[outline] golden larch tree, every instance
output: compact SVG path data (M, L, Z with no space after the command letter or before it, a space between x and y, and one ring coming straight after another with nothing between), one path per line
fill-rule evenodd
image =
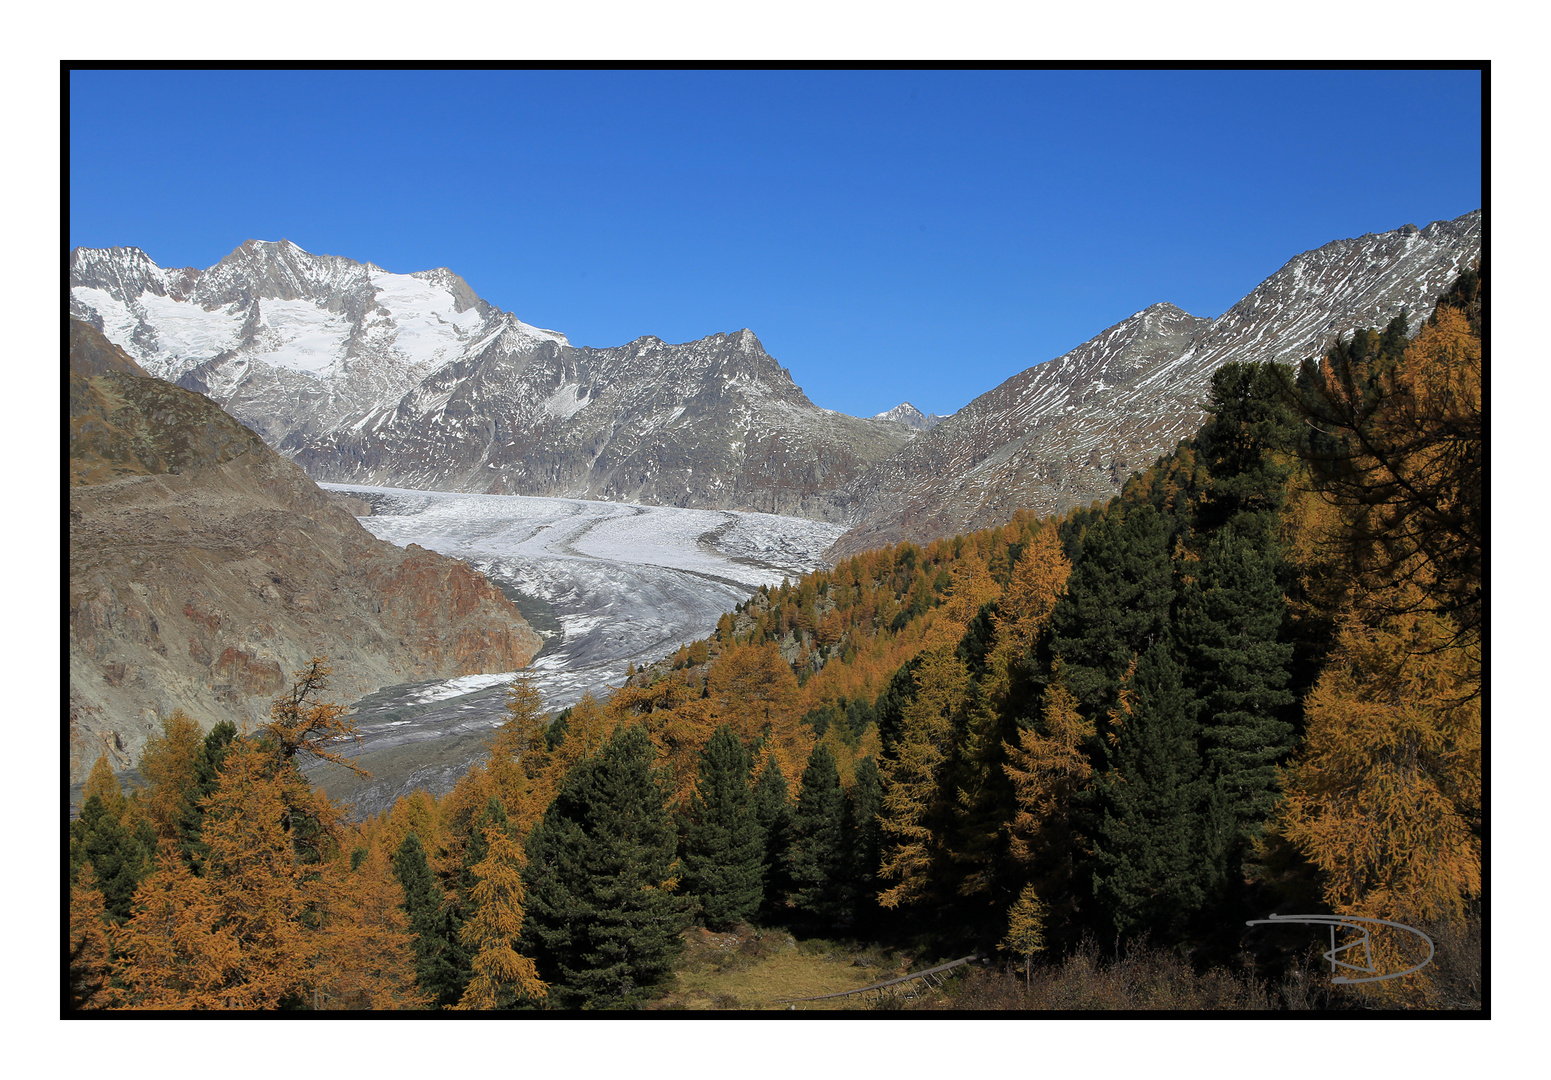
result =
M94 764L88 776L82 795L82 804L95 794L100 798L104 807L113 818L122 823L126 814L126 800L119 781L112 770L105 750Z
M917 696L904 710L894 757L885 757L880 768L884 782L880 824L888 843L879 877L898 882L879 895L880 905L891 908L923 899L932 884L931 873L941 854L940 816L944 809L940 772L947 755L955 717L964 707L971 683L967 669L950 649L928 653L915 675Z
M197 723L179 708L161 720L162 731L149 737L141 754L138 767L147 782L146 811L159 837L166 839L179 839L179 823L188 810L188 795L195 787L199 759L203 749L204 737Z
M69 926L68 933L67 1006L79 1010L97 1010L109 1007L115 998L110 982L112 970L110 943L103 896L98 886L92 866L89 862L82 865L70 890Z
M318 925L313 937L313 1005L317 1009L378 1010L423 1008L429 999L416 986L416 958L404 908L403 889L393 875L388 855L380 848L370 848L356 870L349 869L349 855L332 862L308 885Z
M1383 917L1458 921L1481 888L1481 700L1471 693L1471 668L1480 662L1473 650L1445 648L1455 635L1447 620L1418 610L1372 627L1350 617L1341 631L1335 654L1306 700L1307 731L1303 752L1286 773L1280 830L1322 873L1324 896L1335 912Z
M521 874L522 856L518 846L499 825L493 824L485 828L487 851L484 859L474 865L473 912L460 930L460 940L474 952L472 963L474 975L455 1008L461 1010L490 1010L508 1008L519 999L544 998L547 986L539 977L534 962L516 951L522 934L524 891Z

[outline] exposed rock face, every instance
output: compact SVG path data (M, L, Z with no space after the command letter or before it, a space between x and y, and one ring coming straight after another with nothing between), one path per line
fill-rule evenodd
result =
M70 477L70 664L72 721L88 738L108 734L118 767L132 765L158 717L180 707L206 727L225 718L244 726L267 718L270 700L314 654L332 659L335 700L348 701L389 684L522 668L543 643L504 596L468 565L423 549L402 550L375 538L301 472L207 399L159 380L130 373L132 362L87 325L72 326Z
M72 314L96 325L153 374L206 394L319 480L489 493L550 495L801 515L839 522L849 511L835 493L912 437L902 425L850 417L814 406L748 329L674 346L650 336L613 349L576 348L561 334L529 326L481 301L458 276L444 269L401 276L343 258L311 255L292 244L249 241L208 271L162 271L138 248L79 249L72 253Z
M314 439L297 449L294 458L319 480L395 485L427 489L587 498L703 508L731 508L842 521L847 508L832 497L835 491L910 438L909 431L820 409L812 404L750 331L676 345L648 337L617 348L595 351L545 342L521 357L513 356L497 340L479 355L445 365L405 396L392 411L355 430Z
M907 538L919 541L998 523L1022 506L1047 514L1116 494L1126 477L1195 432L1212 372L1230 360L1294 361L1321 352L1337 332L1384 324L1405 308L1417 326L1440 291L1480 254L1481 212L1453 220L1334 242L1296 257L1220 318L1204 320L1163 302L1145 309L1060 357L1020 373L948 418L925 417L907 404L868 420L815 407L748 329L673 346L650 336L612 349L583 348L489 306L447 269L399 275L344 258L311 255L291 244L249 241L211 270L163 270L137 249L76 250L72 256L72 310L101 328L152 373L208 394L319 480L475 492L561 496L798 515L855 526L831 552L839 556Z
M1457 219L1335 242L1296 257L1215 321L1194 317L1167 303L1151 306L1058 358L1025 370L977 399L853 482L839 501L856 507L856 524L829 552L837 557L908 539L918 542L1002 523L1019 507L1048 514L1116 495L1129 474L1148 465L1199 429L1212 373L1228 361L1296 361L1321 354L1336 334L1360 327L1382 327L1404 308L1415 331L1430 313L1436 296L1480 255L1481 215L1478 210Z

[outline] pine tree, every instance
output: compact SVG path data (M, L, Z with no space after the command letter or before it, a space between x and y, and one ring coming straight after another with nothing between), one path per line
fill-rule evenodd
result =
M237 735L235 724L230 721L220 721L206 734L199 752L195 755L193 780L184 800L182 810L175 824L185 858L189 860L196 874L201 872L208 850L202 839L205 800L214 792L219 780L219 771L226 755Z
M77 876L83 864L90 863L102 893L107 915L117 923L129 918L135 890L154 868L155 836L146 834L150 826L143 824L137 833L125 827L106 807L100 794L92 794L86 800L79 817L69 825L71 867Z
M798 912L813 922L830 925L849 917L852 904L844 871L844 799L834 758L828 746L821 743L815 748L803 773L797 802L788 826L787 866L792 888L791 898Z
M1231 522L1258 547L1264 548L1274 541L1277 517L1285 501L1286 482L1291 470L1285 452L1295 441L1296 424L1289 406L1290 388L1285 368L1275 362L1226 364L1214 373L1207 407L1210 416L1193 443L1211 478L1196 508L1194 528L1199 533L1211 533Z
M1278 551L1259 549L1230 523L1210 537L1192 580L1184 586L1176 624L1180 648L1197 700L1208 782L1216 788L1228 835L1212 843L1231 862L1220 870L1234 870L1235 855L1273 813L1279 785L1277 765L1293 748L1293 727L1281 715L1294 699L1287 687L1293 646L1278 641L1286 608L1275 570L1281 561Z
M792 887L786 868L786 856L790 810L788 802L788 784L774 755L768 757L755 785L753 795L754 814L764 842L763 864L765 868L763 913L772 919L785 909L785 901Z
M1103 716L1117 702L1120 682L1133 657L1165 639L1175 589L1169 553L1169 525L1151 504L1129 505L1117 500L1088 529L1068 580L1066 594L1055 606L1051 616L1053 653L1065 664L1067 685L1089 717Z
M689 901L677 894L676 834L667 807L667 797L652 762L654 752L643 724L619 730L596 758L584 759L566 778L556 798L530 836L525 880L528 896L527 927L541 977L550 984L552 997L562 1007L630 1007L640 1004L669 974L682 945L677 934L688 924Z
M719 726L701 753L699 775L686 823L684 865L686 894L697 898L706 925L719 930L755 918L763 899L765 839L755 814L747 751L729 726Z
M472 966L473 976L455 1008L462 1010L509 1009L521 999L543 999L547 991L531 959L516 952L524 921L521 853L502 825L493 821L483 829L486 854L472 869L476 882L472 891L473 912L460 930L461 943L473 952Z
M850 870L850 892L853 902L853 919L862 931L870 925L877 914L878 874L881 854L882 836L879 816L882 806L882 782L880 773L871 755L861 758L856 767L853 787L846 794L846 851L844 863Z
M1113 765L1098 779L1099 812L1094 835L1094 893L1118 934L1146 928L1158 939L1173 940L1204 901L1206 869L1201 851L1204 792L1189 694L1165 643L1144 653L1123 682L1119 702L1110 719Z
M462 921L455 917L453 905L448 902L431 870L418 834L410 831L394 855L393 870L403 890L409 931L415 935L416 982L435 1007L454 1004L460 998L472 972L471 958L457 936Z

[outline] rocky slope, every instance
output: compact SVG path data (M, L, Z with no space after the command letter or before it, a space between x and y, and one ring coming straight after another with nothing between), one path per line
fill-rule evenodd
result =
M563 335L529 326L481 301L459 277L444 269L399 276L349 259L311 255L291 243L248 241L209 271L161 269L137 248L77 249L71 257L71 311L128 351L151 373L208 395L319 480L473 492L551 495L721 509L745 509L842 521L850 509L835 493L912 437L908 426L840 415L814 406L748 329L673 346L651 336L608 349L574 348Z
M813 405L750 331L746 330L673 346L651 336L612 349L580 349L549 341L515 354L497 339L483 351L441 367L394 406L337 435L317 437L295 448L295 460L320 480L474 492L556 496L714 509L739 509L840 521L848 509L833 493L911 438L908 429L833 413Z
M311 655L327 654L334 665L334 699L348 702L383 686L421 679L513 670L527 665L542 642L503 595L466 564L414 546L404 550L370 536L350 514L249 431L201 395L137 373L134 361L84 323L71 326L69 461L70 494L69 609L70 715L83 769L95 760L97 739L111 746L116 767L131 766L160 715L181 707L206 727L225 718L244 725L267 718L269 703Z
M1321 353L1335 334L1364 326L1381 327L1405 308L1415 331L1440 292L1481 254L1481 215L1478 210L1451 221L1340 240L1296 257L1218 319L1196 318L1165 302L1137 313L1061 357L1025 370L980 397L851 483L838 501L855 508L855 525L829 552L838 557L908 539L918 542L1001 523L1022 506L1047 514L1115 495L1129 473L1146 466L1198 429L1212 372L1228 361L1293 362Z

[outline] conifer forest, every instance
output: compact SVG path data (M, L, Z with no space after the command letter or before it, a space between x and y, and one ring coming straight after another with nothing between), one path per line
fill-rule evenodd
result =
M318 656L275 701L269 723L249 733L173 712L141 758L145 786L126 792L99 758L70 835L65 1010L616 1010L660 1007L693 934L762 930L907 951L918 968L974 956L938 993L890 1008L1198 1008L1203 996L1147 996L1146 984L1221 988L1216 1008L1480 1010L1483 828L1484 444L1482 393L1485 282L1479 269L1460 276L1423 326L1354 327L1300 367L1229 363L1213 377L1204 425L1109 500L1043 520L1021 511L995 529L870 551L756 595L722 617L715 634L637 672L616 692L548 715L535 689L518 679L486 757L441 798L420 790L359 824L304 778L299 765L320 757L350 766L351 719L330 694L330 662ZM1435 943L1432 962L1410 976L1350 986L1330 983L1323 927L1246 925L1276 913L1358 916L1415 926ZM1373 935L1368 966L1393 972L1416 963L1400 937ZM1131 963L1132 996L1104 1004L1100 983Z

